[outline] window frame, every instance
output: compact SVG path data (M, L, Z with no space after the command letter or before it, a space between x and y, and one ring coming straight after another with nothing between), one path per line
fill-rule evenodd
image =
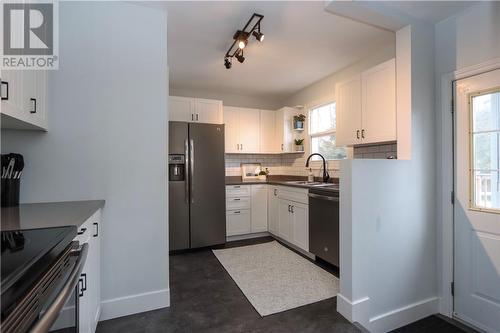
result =
M474 121L473 98L480 96L495 93L500 93L500 85L489 89L468 93L469 124L469 191L469 205L468 209L472 211L487 212L489 213L500 214L500 208L493 208L483 207L476 205L475 181L475 177L474 177L476 169L475 168L475 158L474 135L479 133L474 132ZM500 166L496 166L499 167L497 171L499 177L500 177Z
M311 114L314 110L331 104L335 104L335 128L333 129L319 132L311 133L311 121L309 121L308 127L309 147L309 153L313 155L312 144L313 138L323 137L329 135L336 135L337 131L337 103L335 99L325 101L321 103L315 104L308 108L308 113L309 119L311 119ZM346 157L342 159L330 159L326 158L327 161L340 161L349 158L349 153L347 147L343 146L339 146L335 145L336 148L344 148L345 150ZM313 157L311 162L321 162Z

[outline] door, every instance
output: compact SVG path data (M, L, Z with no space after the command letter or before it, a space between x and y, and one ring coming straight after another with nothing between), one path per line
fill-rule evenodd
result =
M267 185L251 185L251 232L264 232L268 230L267 209Z
M489 332L500 332L500 170L500 69L458 81L455 85L455 183L456 199L454 207L454 280L455 285L454 300L454 315L459 318Z
M189 209L189 177L188 179L189 159L188 124L184 122L169 122L169 154L182 155L185 161L184 170L185 179L179 181L175 180L169 181L168 187L169 191L169 245L170 251L190 248Z
M349 81L339 84L337 88L337 92L336 111L337 115L336 144L339 146L347 146L361 143L361 125L362 121L361 116L361 80L360 76L357 76Z
M260 141L259 137L260 129L260 111L255 109L245 108L239 108L239 137L240 151L244 153L258 153L260 148Z
M226 234L225 183L224 138L224 125L192 123L189 125L190 155L190 173L189 177L190 193L190 224L191 248L195 248L225 243Z
M291 219L290 214L291 216L290 210L291 206L289 201L281 199L279 199L278 220L278 233L279 237L283 238L283 239L291 242Z
M223 115L225 127L225 153L239 153L239 115L238 108L233 107L229 107L225 106L224 109L224 115Z
M396 140L396 98L395 75L395 59L391 59L362 73L362 128L361 136L363 143L371 143L391 141Z
M260 153L273 153L278 152L276 142L276 121L275 116L276 112L271 110L260 110Z
M292 223L291 221L292 231L292 243L305 251L309 251L309 233L308 210L308 205L303 204L299 203L293 203L291 207L291 215Z
M201 99L197 98L195 101L195 120L202 123L219 124L223 123L222 105L222 101L206 99Z
M192 98L181 97L173 96L169 96L168 100L169 106L169 120L172 121L187 122L194 121L194 99Z
M268 220L269 232L275 235L279 235L278 229L279 221L279 206L278 191L278 187L272 186L274 187L269 187L268 192Z

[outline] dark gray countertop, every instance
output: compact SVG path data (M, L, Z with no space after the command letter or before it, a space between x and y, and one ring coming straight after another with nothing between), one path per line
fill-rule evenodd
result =
M74 201L46 203L36 203L24 204L14 207L1 207L1 231L9 230L30 229L66 226L71 225L80 226L100 208L104 206L105 200L92 200L88 201Z
M226 185L246 185L263 184L267 184L285 186L303 188L307 189L311 188L311 185L305 184L299 184L289 183L289 181L303 181L307 180L307 177L299 176L273 176L269 177L267 181L243 181L241 177L237 176L226 176ZM329 181L338 184L339 180L338 178L333 178ZM315 179L315 181L322 181L319 179Z

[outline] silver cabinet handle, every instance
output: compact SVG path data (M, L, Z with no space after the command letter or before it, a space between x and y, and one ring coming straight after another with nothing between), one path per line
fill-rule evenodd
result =
M361 136L364 140L365 136L365 131L363 128L361 132Z
M238 198L235 198L232 200L236 201L240 201L242 199Z
M194 163L195 154L194 141L192 138L190 141L190 189L191 203L194 203L195 198L194 197L194 181L195 161Z
M30 98L30 100L32 103L32 110L29 112L33 114L37 112L37 100L34 98Z
M291 212L291 205L288 205L288 212Z
M294 207L292 204L291 209L291 213L294 213Z
M241 148L242 151L243 149L243 144L240 144Z
M237 144L237 150L241 149L239 148L239 144Z
M194 121L194 114L191 114L191 120Z
M274 189L274 196L277 196L277 189Z
M241 186L237 185L233 187L236 189L239 189L240 187Z
M9 83L6 81L0 81L1 82L0 91L1 100L8 100L9 98ZM5 86L5 95L2 93L1 88L1 87Z
M199 114L196 114L196 121L199 121Z
M189 189L190 184L189 177L189 160L187 161L185 161L185 175L184 173L185 181L185 200L186 204L189 204ZM184 143L185 147L185 154L186 160L189 155L189 146L188 139L186 139Z
M285 150L284 149L284 144L281 144L281 151Z
M357 129L356 134L357 139L360 139L360 131L358 130Z
M241 214L241 212L239 211L234 211L234 214Z

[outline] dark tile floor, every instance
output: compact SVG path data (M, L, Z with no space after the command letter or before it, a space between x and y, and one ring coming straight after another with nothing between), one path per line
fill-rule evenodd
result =
M101 322L97 328L97 333L126 332L232 332L363 332L336 312L336 297L273 315L261 318L209 249L170 255L170 278L171 306L167 308ZM398 330L397 332L464 332L436 316L433 316ZM272 240L271 237L253 240L233 242L225 246L230 247L254 244Z

